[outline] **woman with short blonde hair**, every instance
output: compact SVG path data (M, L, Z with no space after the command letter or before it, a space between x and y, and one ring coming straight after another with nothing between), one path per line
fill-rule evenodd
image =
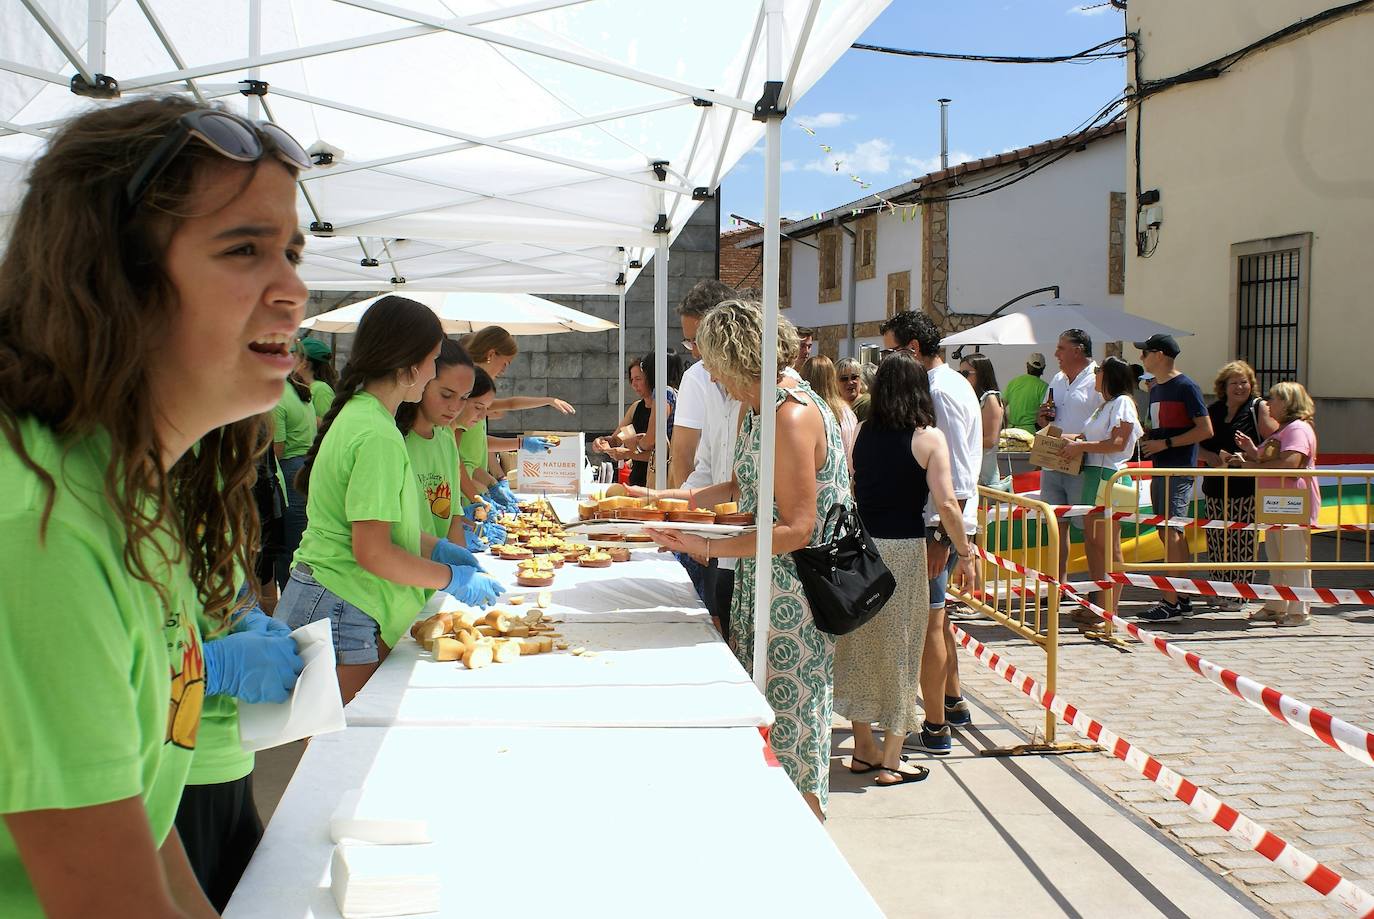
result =
M1223 454L1237 450L1236 434L1243 434L1259 443L1275 431L1278 425L1269 415L1265 402L1259 397L1255 371L1242 359L1223 364L1215 377L1213 389L1217 399L1208 408L1213 434L1199 445L1199 459L1205 467L1224 468ZM1257 558L1257 532L1251 529L1212 529L1205 530L1209 559L1218 566L1211 572L1214 580L1235 583L1253 583L1254 570L1232 567L1229 563L1252 561ZM1255 479L1247 477L1204 476L1202 482L1207 518L1253 524L1255 516ZM1244 605L1240 598L1216 597L1210 602L1220 611L1239 612Z
M788 775L821 820L828 796L835 637L816 629L791 552L820 541L825 517L835 504L850 504L850 486L838 421L808 384L783 373L799 353L796 329L785 319L778 319L777 392L771 410L777 415L774 455L788 459L775 465L772 601L769 610L766 695L777 716L768 740ZM679 489L661 494L686 500L695 508L737 501L740 512L755 513L758 507L758 480L762 462L760 438L762 345L765 332L761 307L757 303L734 300L722 302L702 318L696 337L706 368L746 409L736 447L733 479L698 489ZM740 558L730 617L731 642L742 665L752 673L754 661L754 601L756 536L753 532L711 541L677 531L650 531L657 543L671 550L702 557Z

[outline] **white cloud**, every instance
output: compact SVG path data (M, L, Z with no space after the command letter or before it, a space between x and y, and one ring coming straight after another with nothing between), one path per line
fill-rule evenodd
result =
M780 171L783 173L793 172L798 168L795 160L783 160L780 164Z
M1094 16L1110 12L1114 9L1109 2L1101 2L1099 3L1085 4L1069 8L1066 12L1084 16Z
M796 117L796 123L812 129L824 129L837 127L847 122L855 120L857 116L848 113L832 112L824 112L813 115L801 116Z
M836 150L825 157L808 162L802 167L806 170L821 172L837 172L847 177L853 173L866 180L870 177L885 174L890 170L891 164L892 142L882 138L875 138L858 143L850 150Z
M929 157L915 157L911 156L903 157L902 163L911 169L914 175L923 175L937 171L941 168L939 154ZM949 153L949 164L952 166L971 161L978 158L968 152L956 150Z

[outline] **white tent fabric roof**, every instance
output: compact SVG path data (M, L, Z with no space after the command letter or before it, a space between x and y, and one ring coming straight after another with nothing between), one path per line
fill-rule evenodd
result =
M488 326L498 325L515 335L552 334L575 331L590 332L617 329L617 324L533 295L483 292L423 292L407 290L405 296L426 305L438 315L446 333L457 334L473 332ZM390 294L382 294L308 318L302 324L302 328L322 332L343 333L355 331L363 316L374 303Z
M137 92L191 92L280 123L308 147L320 141L341 152L331 166L310 170L301 177L300 225L318 225L301 273L314 289L389 290L395 277L425 289L560 293L616 293L650 256L661 214L674 238L695 208L694 190L716 191L722 176L761 138L763 127L750 116L764 89L763 9L774 5L783 13L782 50L792 101L813 84L887 4L888 0L664 0L249 0L233 3L186 3L179 0L109 0L101 21L99 0L0 0L0 223L0 233L21 192L19 178L55 124L97 102L71 93L72 74L113 76L126 98ZM270 84L262 99L239 92L250 77Z

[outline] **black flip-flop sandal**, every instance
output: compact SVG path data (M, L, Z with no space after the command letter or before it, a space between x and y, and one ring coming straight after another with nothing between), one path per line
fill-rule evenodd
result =
M899 776L901 780L894 782L880 782L875 779L874 785L878 787L892 787L922 781L928 777L929 769L922 766L914 766L915 772L904 772L899 769L891 769L884 767L878 767L881 771L891 773Z
M851 764L848 768L851 773L857 775L863 775L881 769L881 766L861 760L856 757L851 756ZM854 769L854 763L866 767L862 769Z

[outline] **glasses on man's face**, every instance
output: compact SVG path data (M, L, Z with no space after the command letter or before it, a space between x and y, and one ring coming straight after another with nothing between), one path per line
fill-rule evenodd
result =
M1142 358L1151 353L1156 353L1157 349L1150 349L1141 349L1140 351Z

